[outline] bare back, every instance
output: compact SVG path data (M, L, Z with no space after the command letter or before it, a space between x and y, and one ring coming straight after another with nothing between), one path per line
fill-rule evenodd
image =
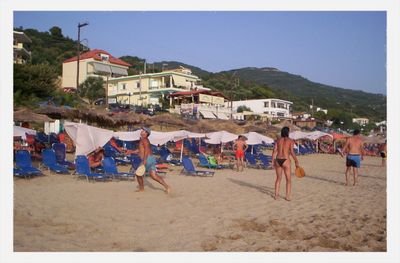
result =
M362 155L364 150L363 149L363 143L361 139L357 136L353 136L349 138L348 138L344 147L344 150L346 153L358 155Z
M286 137L278 139L277 144L276 142L277 146L276 150L277 152L276 158L289 159L289 156L293 148L293 140L292 140L289 138Z

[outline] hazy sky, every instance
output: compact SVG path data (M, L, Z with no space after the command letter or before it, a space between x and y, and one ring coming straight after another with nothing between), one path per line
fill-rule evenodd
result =
M214 72L244 67L275 67L283 71L302 76L312 81L344 88L361 90L369 92L386 94L386 12L224 12L50 12L14 12L14 27L33 28L46 32L53 26L61 27L64 35L77 39L77 23L87 21L89 25L81 29L81 39L92 49L103 49L115 56L132 55L147 59L149 62L165 60L176 60Z

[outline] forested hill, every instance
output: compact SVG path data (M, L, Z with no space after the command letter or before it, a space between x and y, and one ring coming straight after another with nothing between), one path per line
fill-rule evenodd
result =
M63 36L61 28L54 26L46 32L41 32L35 29L29 29L15 28L15 30L23 32L32 40L32 43L25 43L24 46L28 50L32 52L31 63L34 64L48 64L55 67L54 68L57 74L61 75L62 71L62 65L63 61L69 58L73 57L77 55L77 41L73 40L70 38ZM83 52L89 50L85 45L82 45L81 49Z
M318 106L329 109L339 109L357 114L359 116L365 116L377 120L381 120L386 119L386 96L379 94L374 94L356 90L346 89L331 86L313 82L301 76L296 75L273 68L261 68L249 67L217 73L231 75L235 72L242 79L252 80L260 85L266 85L274 91L280 93L288 99L300 104L310 105L312 101Z

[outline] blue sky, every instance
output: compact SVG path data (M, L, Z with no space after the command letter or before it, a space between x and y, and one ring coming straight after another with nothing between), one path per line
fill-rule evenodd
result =
M90 24L81 30L81 39L85 39L91 49L105 49L115 56L132 55L147 59L149 62L165 60L176 60L214 72L244 67L274 67L306 78L313 81L338 87L361 90L368 92L386 94L386 12L380 12L249 12L69 12L14 12L14 27L34 28L45 32L55 25L61 27L64 35L77 39L77 24L87 20Z

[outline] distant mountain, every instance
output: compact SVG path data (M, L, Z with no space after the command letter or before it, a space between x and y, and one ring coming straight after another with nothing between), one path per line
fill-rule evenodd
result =
M191 70L193 74L200 77L201 78L206 78L212 74L212 73L195 66L190 65L176 61L163 61L159 62L155 62L154 65L157 69L161 70L164 64L164 69L174 69L180 67L178 66L182 66Z
M262 85L266 85L278 94L283 92L287 99L296 101L300 100L304 104L309 106L313 100L315 106L330 109L340 109L354 113L360 116L368 116L373 119L378 120L386 119L386 96L379 94L374 94L361 91L340 88L313 82L299 75L296 75L273 68L261 68L250 67L222 72L218 74L232 74L235 72L242 79L252 80L258 84Z

